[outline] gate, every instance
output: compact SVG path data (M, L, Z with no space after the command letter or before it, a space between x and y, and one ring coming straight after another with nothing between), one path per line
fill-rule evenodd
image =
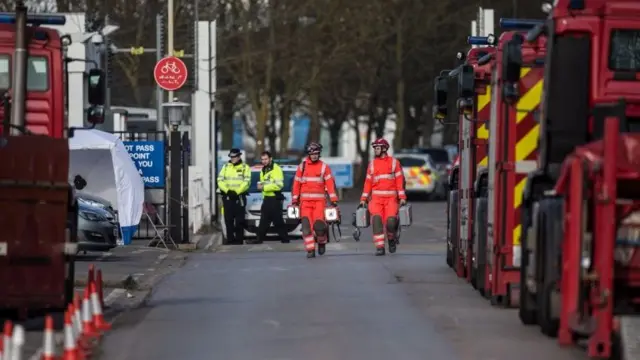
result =
M168 196L167 169L169 163L167 133L163 131L116 131L112 133L121 139L135 163L144 181L145 189L145 205L138 229L133 239L153 239L156 235L156 226L163 227L168 223Z

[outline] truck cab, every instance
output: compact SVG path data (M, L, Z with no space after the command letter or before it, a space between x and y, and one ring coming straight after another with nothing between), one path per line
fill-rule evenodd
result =
M65 70L63 60L63 43L57 30L49 28L34 26L28 26L26 33L28 44L28 57L26 67L27 78L26 85L26 127L31 133L45 135L57 138L64 138L65 128ZM7 95L11 99L12 95L10 90L13 79L14 53L17 33L15 24L11 23L16 18L14 14L0 13L0 94L4 106L0 107L0 118L5 119L9 118L10 105L5 105ZM42 16L40 21L36 15L29 15L33 23L44 22L48 24L59 25L64 22L64 17L48 17Z

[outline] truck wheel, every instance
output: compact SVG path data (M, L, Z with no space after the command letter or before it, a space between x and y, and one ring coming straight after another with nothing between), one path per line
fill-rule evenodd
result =
M474 241L477 241L477 254L475 254L477 267L476 284L477 282L476 289L483 295L485 290L486 274L487 252L487 235L486 228L488 217L488 202L487 197L482 197L478 199L476 206L476 218L477 232Z
M543 244L543 249L538 250L544 255L543 277L542 286L538 294L538 323L543 334L550 337L557 337L559 325L559 319L554 316L553 301L556 290L560 267L560 247L563 239L562 222L564 218L563 211L563 204L562 199L549 199L547 206L539 211L545 211L545 215L544 228L540 228L546 236L546 240Z
M448 237L449 237L451 243L452 261L452 267L455 271L458 261L459 256L459 251L458 247L459 241L458 235L459 231L458 218L459 218L458 209L458 190L452 190L449 194L449 212L450 210L449 218L451 219Z
M521 240L521 245L522 253L520 275L520 293L519 318L524 325L535 325L537 322L537 316L535 304L535 299L527 286L527 275L529 258L528 241L535 241L536 230L533 226L533 217L537 215L537 204L535 204L530 208L524 208L522 211L522 218L521 222L523 230Z
M72 303L74 298L75 276L75 255L65 255L66 268L66 272L64 293L65 303L66 304Z

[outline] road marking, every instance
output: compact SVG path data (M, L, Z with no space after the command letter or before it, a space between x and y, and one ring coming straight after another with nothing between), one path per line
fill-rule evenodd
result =
M96 259L99 261L103 261L107 258L113 255L114 254L110 252L106 252L101 254L100 258Z

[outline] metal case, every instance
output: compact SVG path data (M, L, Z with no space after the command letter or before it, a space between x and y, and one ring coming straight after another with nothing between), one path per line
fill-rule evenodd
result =
M412 223L412 209L411 204L407 204L402 206L399 208L399 218L400 226L410 226Z
M370 215L369 211L367 207L361 207L356 210L355 215L355 226L358 228L368 228L370 225Z

